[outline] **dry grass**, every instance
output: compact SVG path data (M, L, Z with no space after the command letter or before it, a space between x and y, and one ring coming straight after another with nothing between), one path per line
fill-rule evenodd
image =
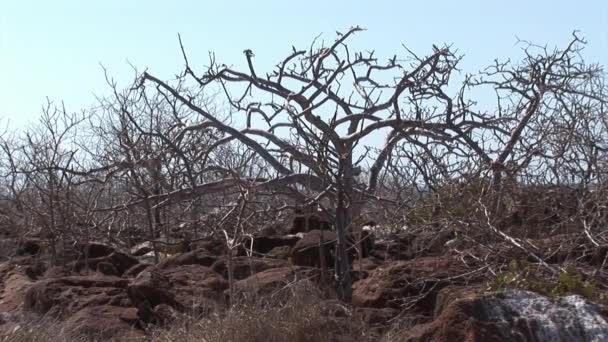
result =
M12 324L1 326L0 333L0 342L37 342L41 341L58 342L70 341L72 340L65 331L64 331L59 323L48 320L32 320L18 324Z
M233 342L280 342L284 341L295 342L317 342L342 340L359 341L370 341L375 340L366 335L366 329L358 322L347 317L333 318L328 318L324 305L299 302L291 303L280 307L252 305L244 305L220 314L215 314L199 320L186 319L166 330L159 330L154 333L153 341L164 342L184 341L188 342L201 341L214 342L218 341Z
M145 341L156 342L282 342L364 341L390 341L372 335L362 322L351 316L348 309L338 310L344 313L332 318L328 311L336 312L336 303L332 308L325 304L296 301L280 306L256 305L241 305L231 310L215 313L203 318L195 319L188 316L178 317L173 324L163 329L159 328L152 329ZM32 321L8 337L0 337L0 342L36 342L40 341L57 342L99 342L108 340L88 337L72 336L62 328L60 323L48 321ZM124 342L115 338L114 342Z

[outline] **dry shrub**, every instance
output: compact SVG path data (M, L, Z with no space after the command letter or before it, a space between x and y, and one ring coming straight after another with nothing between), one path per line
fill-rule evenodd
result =
M579 219L579 202L582 198L583 193L575 188L564 186L520 186L508 190L503 197L502 219L499 225L501 229L514 236L522 238L537 238L549 235L574 233L579 232L582 225Z
M446 183L435 191L423 194L407 215L409 225L423 225L433 223L443 223L452 222L455 220L462 220L469 221L477 219L481 219L481 213L473 209L479 207L479 200L488 205L492 199L488 196L489 190L489 180L481 178L475 178L473 179L453 180Z

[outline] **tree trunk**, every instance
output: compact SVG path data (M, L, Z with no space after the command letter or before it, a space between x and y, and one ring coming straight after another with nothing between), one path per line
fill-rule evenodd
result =
M336 288L339 299L345 302L351 302L352 298L352 281L350 271L350 264L347 252L348 248L346 238L347 229L350 224L352 217L350 202L352 198L352 180L353 174L352 159L349 157L340 160L340 164L337 182L338 184L338 202L336 212L336 232L337 238L335 258L335 262Z

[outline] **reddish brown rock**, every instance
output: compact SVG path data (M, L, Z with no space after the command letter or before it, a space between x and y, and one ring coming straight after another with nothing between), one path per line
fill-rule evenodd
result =
M153 309L160 304L166 304L179 311L191 313L205 312L212 308L224 305L223 291L228 287L227 281L209 267L194 264L177 266L169 269L153 269L142 272L132 283L128 289L129 296L134 305L138 308L143 319L147 321L153 320Z
M217 257L212 255L205 249L198 249L193 251L186 253L173 256L162 261L157 265L157 269L168 269L179 266L188 265L199 265L209 267L217 260Z
M149 268L153 267L152 265L144 263L140 263L140 264L135 265L126 271L123 275L125 277L135 277L139 275L140 273Z
M290 265L286 260L268 259L249 257L236 257L231 260L234 280L238 280L245 279L253 274L267 270L267 269L285 267ZM228 267L229 261L227 257L223 257L214 263L211 268L216 272L223 276L226 279L228 279Z
M170 306L166 304L161 304L156 306L153 310L153 316L151 321L156 325L163 327L169 327L180 317L180 313Z
M127 292L132 304L139 309L141 318L148 323L152 318L152 310L156 305L165 304L178 308L178 310L183 310L180 304L175 298L170 280L154 269L149 269L139 274L131 283L128 287Z
M281 247L276 247L269 251L266 255L266 256L270 258L281 259L288 259L291 251L291 247L287 246L279 246Z
M385 307L400 308L409 299L415 298L415 304L413 310L431 314L434 309L435 298L438 291L449 284L454 283L458 279L447 279L464 273L468 271L458 259L434 257L424 257L408 261L402 261L385 264L377 268L368 278L353 283L353 304L360 306L381 308Z
M402 310L391 308L355 308L355 314L359 316L364 323L371 328L378 328L385 329L389 327L395 322L391 321L400 314Z
M396 234L387 239L375 241L371 255L381 260L408 260L419 257L438 256L442 255L449 250L445 247L445 243L454 237L453 230L443 228L439 229L431 227L421 226L423 227L412 228L407 232Z
M460 299L473 298L480 292L479 288L475 286L454 286L450 285L442 289L437 293L435 302L435 306L433 314L433 317L437 317L453 302Z
M203 249L207 251L210 254L214 256L219 256L227 254L227 248L225 240L212 237L209 237L202 240L199 240L191 244L192 250Z
M27 256L38 255L42 251L45 244L43 240L37 239L23 239L18 242L15 254L19 256Z
M211 269L200 265L185 265L171 269L162 271L162 273L173 285L172 290L176 298L184 307L203 306L208 305L223 304L222 292L229 287L227 281Z
M68 277L49 279L40 281L31 286L25 294L24 303L24 310L33 312L39 314L45 314L51 311L57 318L66 317L87 307L107 305L122 307L130 307L131 303L127 295L126 290L128 284L128 280L115 277L105 276L73 276Z
M151 242L147 241L134 246L130 249L130 254L134 256L142 256L153 251L153 247Z
M323 263L325 267L333 267L333 256L336 240L336 234L330 231L314 230L303 235L302 239L299 240L292 249L291 254L291 260L294 265L314 267L320 267Z
M86 257L92 259L104 257L109 255L116 251L115 248L106 244L98 242L90 242L81 246L81 253Z
M270 253L273 249L278 248L285 247L289 249L293 247L300 239L301 237L297 235L287 235L283 236L279 235L258 235L253 238L253 251L258 254L266 255ZM247 245L248 249L251 246Z
M319 270L310 268L296 266L294 267L286 267L269 269L265 271L257 273L245 279L234 282L235 293L241 296L249 297L249 298L275 294L284 289L288 289L289 285L301 280L305 280L315 285L319 279Z
M33 283L29 277L15 269L14 271L8 272L4 277L4 279L0 285L0 313L12 313L19 312L22 308L26 292L27 292Z
M145 337L144 331L141 328L137 313L137 309L105 305L100 306L93 306L87 307L77 312L68 318L64 323L65 330L80 339L86 337L99 341L104 340L120 339L120 341L142 341Z
M76 272L80 272L85 269L96 271L98 269L98 265L103 263L102 270L117 273L114 275L120 276L129 269L140 263L137 259L125 253L117 251L113 251L109 254L93 258L85 258L68 263L67 268L72 271ZM108 251L102 249L98 250L92 250L96 251L94 255L102 254ZM113 266L108 267L108 264Z
M372 257L368 257L370 258L355 259L352 264L352 271L354 280L359 280L367 278L369 275L381 265L381 261L376 259Z

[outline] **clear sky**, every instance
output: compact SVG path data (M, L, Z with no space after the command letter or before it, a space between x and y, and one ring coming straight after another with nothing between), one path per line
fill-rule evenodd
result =
M259 70L270 67L289 52L292 46L307 47L315 36L323 32L325 40L333 40L337 31L344 31L351 26L358 25L367 29L350 40L358 48L376 50L380 55L388 56L403 52L400 44L404 44L418 54L427 54L433 44L450 43L466 56L461 66L465 72L473 72L500 58L517 57L516 37L552 46L568 43L572 30L579 30L589 43L583 56L589 61L599 62L608 68L608 0L533 0L499 1L492 0L444 1L329 1L311 0L294 2L286 1L158 1L110 0L96 1L74 0L0 0L0 121L3 125L8 119L14 125L22 125L37 118L47 97L56 101L64 101L69 111L77 111L95 103L95 95L107 95L108 90L100 63L107 67L111 75L125 86L134 75L127 62L165 78L171 77L183 67L177 37L180 32L189 53L191 64L205 65L208 51L215 51L218 61L239 66L242 62L244 49L253 49Z

